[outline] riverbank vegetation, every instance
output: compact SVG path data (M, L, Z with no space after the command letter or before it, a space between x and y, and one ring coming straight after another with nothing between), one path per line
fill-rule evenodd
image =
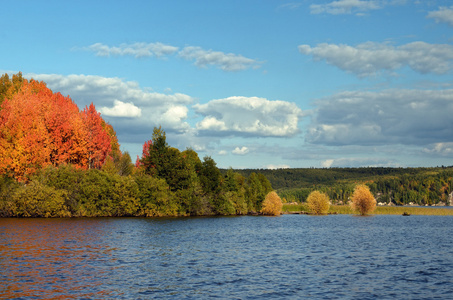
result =
M318 191L314 191L312 192L311 192L307 199L307 203L306 203L309 210L312 214L327 214L329 210L330 206L330 202L328 196L324 193L322 193Z
M281 215L283 205L281 199L274 190L266 195L265 199L262 204L262 208L261 213L265 215L267 215L276 216Z
M376 206L376 201L374 197L370 191L368 186L362 184L356 186L352 195L350 203L352 209L362 215L366 215L371 213L375 210Z
M259 212L266 195L273 190L264 175L251 174L247 179L231 170L224 176L221 175L214 162L210 157L205 157L202 162L192 149L181 152L168 146L164 141L161 145L166 149L155 149L153 145L156 140L145 143L145 154L134 167L128 154L124 153L121 165L110 161L98 169L82 169L72 165L48 166L37 171L24 182L5 176L0 179L0 217L84 217L107 216L177 216L200 215L238 215ZM154 167L156 162L147 156L154 151L161 152L159 159L164 159L165 170ZM165 137L161 129L155 129L157 140Z
M453 209L447 208L418 207L398 206L379 206L373 211L372 215L402 215L406 213L410 215L426 215L449 216L453 216ZM298 213L307 214L311 214L310 210L305 202L300 204L283 204L282 213L285 214ZM329 209L328 214L356 214L356 212L352 209L350 205L331 205Z

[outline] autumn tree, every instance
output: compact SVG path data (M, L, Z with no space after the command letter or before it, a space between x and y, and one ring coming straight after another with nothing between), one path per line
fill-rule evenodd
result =
M330 207L330 203L329 198L326 193L322 193L318 191L314 191L309 194L309 195L307 199L307 205L311 213L319 215L320 214L327 214L328 211Z
M17 74L13 74L11 80L8 74L6 73L0 77L0 111L2 102L6 99L11 99L14 94L18 93L22 85L24 79L23 79L21 71Z
M351 201L351 208L354 210L358 212L362 215L366 215L372 212L373 212L376 207L376 201L374 197L370 191L368 186L364 185L357 185L354 190Z
M34 80L16 79L16 83L9 89L16 88L20 84L20 88L17 92L8 94L1 106L0 117L0 175L12 176L21 181L25 181L31 174L48 165L58 166L64 164L72 164L81 168L100 168L107 158L112 152L112 148L119 150L115 132L100 116L92 104L81 113L77 106L69 97L65 97L59 93L53 93L44 82L39 82Z
M265 198L262 204L262 208L261 211L264 215L268 215L277 216L281 214L282 208L283 206L281 198L279 197L275 191L271 191L273 192L268 193Z
M68 163L84 167L87 163L88 151L87 147L89 142L87 139L87 132L77 106L69 97L65 97L59 93L54 94L43 88L48 93L41 96L42 105L44 109L41 116L44 122L47 129L47 134L49 138L49 161L52 165L57 166Z
M50 164L50 148L51 142L44 119L42 117L47 108L43 104L45 91L36 93L35 90L39 91L43 88L42 84L33 81L29 84L24 82L22 89L10 99L4 99L0 113L0 158L0 174L4 174L22 180L43 166Z
M110 153L112 149L111 138L108 133L106 129L106 125L105 121L101 118L100 113L97 112L93 103L91 103L89 107L85 107L85 108L82 112L82 119L83 119L87 136L88 164L88 168L100 168L103 164Z

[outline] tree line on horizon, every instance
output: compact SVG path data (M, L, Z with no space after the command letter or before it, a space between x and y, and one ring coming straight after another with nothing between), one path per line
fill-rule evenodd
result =
M274 189L264 175L253 173L246 177L230 169L222 174L211 157L205 156L202 161L193 149L181 151L167 144L165 131L161 128L154 128L152 138L144 143L142 155L134 165L128 152L120 152L120 146L113 127L103 120L93 104L80 111L77 106L70 98L51 91L44 82L24 79L20 72L10 77L5 73L0 80L0 217L44 217L155 216L222 215L237 215L260 212L267 195Z
M453 191L453 167L441 167L428 168L424 167L415 168L364 167L360 168L332 168L318 169L310 168L267 170L252 170L256 172L265 175L285 202L305 202L311 192L317 190L327 194L334 204L347 204L350 200L357 184L366 184L378 202L389 203L396 205L407 205L411 203L418 205L437 205L442 204L449 205L449 197ZM251 173L252 169L234 170L245 176Z

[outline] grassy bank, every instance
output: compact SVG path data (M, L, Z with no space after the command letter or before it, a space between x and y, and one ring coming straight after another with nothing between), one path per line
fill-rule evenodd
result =
M419 207L397 206L387 206L383 207L377 207L376 210L371 214L376 215L401 215L406 212L411 215L435 215L444 216L448 215L453 216L453 209L445 208ZM283 213L300 212L308 212L308 208L303 204L284 204L283 209ZM329 210L329 213L344 214L355 214L348 205L332 205Z

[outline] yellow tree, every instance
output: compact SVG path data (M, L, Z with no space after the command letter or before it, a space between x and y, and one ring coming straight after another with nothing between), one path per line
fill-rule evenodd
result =
M328 211L330 207L330 203L328 195L325 194L318 191L314 191L309 194L309 195L307 199L307 204L309 209L311 213L319 215L320 214L327 214Z
M361 184L363 185L357 185L354 190L352 197L352 200L350 204L352 209L358 212L362 215L366 215L374 211L376 207L376 201L374 197L370 191L368 186Z
M279 197L275 191L272 191L267 194L264 201L263 200L261 212L265 215L271 215L276 216L281 214L283 205L282 202L281 198Z

